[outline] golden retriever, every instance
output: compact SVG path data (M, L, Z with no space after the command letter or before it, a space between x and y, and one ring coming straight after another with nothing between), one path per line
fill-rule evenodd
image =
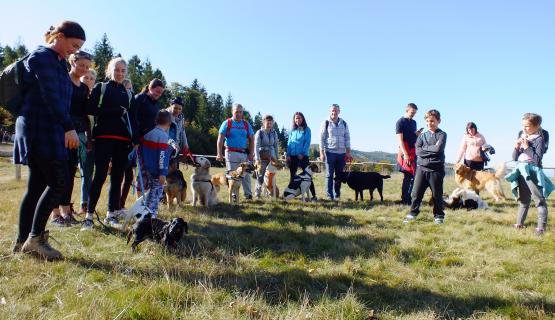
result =
M484 189L490 193L496 201L504 200L506 198L502 189L500 179L504 174L505 169L503 165L497 169L495 174L485 171L477 171L470 168L461 163L454 164L455 177L456 183L463 188L473 190L477 192Z
M199 203L204 206L209 207L217 204L218 202L217 192L213 185L211 181L211 176L209 172L211 165L209 160L203 157L197 157L194 172L191 177L191 181L193 197L193 201L192 205L195 206Z

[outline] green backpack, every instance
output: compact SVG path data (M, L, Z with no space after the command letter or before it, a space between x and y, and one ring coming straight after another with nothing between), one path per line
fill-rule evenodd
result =
M18 116L23 102L23 98L25 89L23 77L24 77L25 71L24 61L28 58L30 54L27 55L6 67L0 74L0 106L6 107L9 112L14 116Z

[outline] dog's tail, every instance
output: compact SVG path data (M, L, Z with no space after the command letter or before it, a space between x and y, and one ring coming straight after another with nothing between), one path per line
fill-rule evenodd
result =
M496 169L495 176L500 179L501 178L505 175L505 171L506 167L505 168L505 163L501 163L500 165L496 167Z
M382 175L380 176L384 179L388 179L392 177L389 175Z

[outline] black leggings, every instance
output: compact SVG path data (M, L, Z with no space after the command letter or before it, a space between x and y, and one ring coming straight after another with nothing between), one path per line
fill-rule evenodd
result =
M38 236L44 232L49 217L52 210L59 205L62 195L66 188L68 180L68 177L66 160L45 160L31 153L28 160L29 170L28 189L22 200L19 217L19 230L18 241L25 241L29 235L34 236Z
M125 169L127 166L128 161L127 157L131 150L130 142L104 139L95 141L95 172L90 191L88 206L88 213L94 213L101 193L101 190L106 179L110 162L112 163L110 181L108 207L108 211L112 212L120 209L121 187Z
M291 159L289 164L290 174L290 183L293 179L293 178L296 174L299 167L301 167L304 171L309 164L309 160L307 156L304 156L302 160L299 160L297 156L291 156L290 159ZM316 195L314 184L315 183L311 182L310 189L312 196L315 197Z
M481 171L483 171L485 163L482 161L475 161L464 159L464 164L468 167L474 170Z
M133 167L130 163L128 165L124 172L124 179L121 191L120 208L118 209L122 209L125 208L125 205L128 194L133 180Z
M78 158L77 149L68 149L68 153L69 159L67 162L68 177L68 181L66 189L63 194L61 200L60 205L65 206L69 206L71 203L71 199L74 185L75 175L77 171L78 162Z

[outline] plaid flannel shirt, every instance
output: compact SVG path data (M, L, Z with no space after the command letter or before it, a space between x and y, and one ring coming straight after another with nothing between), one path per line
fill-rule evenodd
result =
M40 45L28 58L24 63L26 69L24 79L26 89L20 114L16 121L16 137L14 145L14 163L27 164L28 156L30 152L45 160L66 160L68 156L65 146L65 132L75 129L70 118L71 99L73 90L65 59L60 59L58 54L54 50Z

